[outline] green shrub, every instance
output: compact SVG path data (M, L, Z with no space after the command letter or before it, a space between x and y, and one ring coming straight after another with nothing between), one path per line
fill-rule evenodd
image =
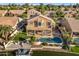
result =
M47 46L49 44L47 43L42 43L42 45Z

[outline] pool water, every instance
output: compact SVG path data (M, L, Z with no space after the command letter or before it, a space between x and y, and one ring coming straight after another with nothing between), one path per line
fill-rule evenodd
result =
M79 38L74 38L74 42L78 44L79 44Z
M45 43L62 43L62 39L58 37L53 37L55 38L40 38L39 41Z

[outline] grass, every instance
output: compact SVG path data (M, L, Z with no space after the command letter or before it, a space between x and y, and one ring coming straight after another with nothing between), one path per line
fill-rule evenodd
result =
M73 52L79 53L79 46L74 46L76 47L72 47L71 50Z
M79 54L75 54L62 52L49 51L33 51L32 56L79 56Z
M15 56L15 52L13 51L0 51L0 56Z

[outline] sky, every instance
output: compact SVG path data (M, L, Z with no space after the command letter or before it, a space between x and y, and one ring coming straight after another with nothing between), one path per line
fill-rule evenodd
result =
M43 4L47 4L58 5L74 5L76 3L45 3ZM0 5L7 5L12 3L0 3ZM34 5L39 5L41 3L30 3ZM14 3L17 4L19 4L22 5L26 3Z
M1 5L3 3L79 3L79 0L0 0Z

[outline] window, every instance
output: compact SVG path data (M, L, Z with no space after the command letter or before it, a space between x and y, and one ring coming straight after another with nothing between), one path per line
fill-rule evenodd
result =
M41 26L41 22L38 22L38 25Z
M51 23L49 21L47 24L48 28L51 28Z
M37 27L42 25L42 23L37 21L34 21L34 26Z
M36 21L34 21L34 26L37 27L38 27L38 22Z

